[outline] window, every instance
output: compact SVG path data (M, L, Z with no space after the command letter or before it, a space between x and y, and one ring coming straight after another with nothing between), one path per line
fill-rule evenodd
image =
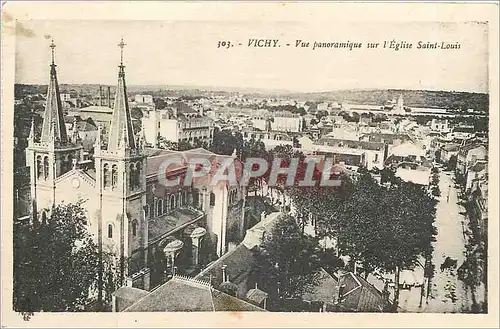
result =
M175 209L176 208L175 203L176 199L175 201L175 195L171 195L170 198L170 209L171 211Z
M47 179L49 174L49 160L48 156L46 156L44 157L43 170L44 174L44 178Z
M132 234L135 238L137 235L137 229L138 225L137 220L134 220L132 223Z
M146 206L144 208L144 217L146 218L149 214L149 206L147 203Z
M113 226L112 224L108 224L108 238L111 238L109 239L113 238Z
M137 162L135 167L134 178L134 183L136 187L140 187L140 181L141 167L141 163L139 162Z
M109 185L109 166L106 162L103 167L103 183L104 187L108 187Z
M375 154L375 158L374 162L378 162L378 158L379 154L377 153Z
M212 191L210 194L210 206L215 206L215 195Z
M37 156L36 161L37 178L40 178L42 175L43 170L42 165L42 161L41 156Z
M163 199L159 199L157 200L156 209L157 207L156 212L156 216L159 216L163 214Z
M112 167L111 180L112 187L115 188L117 186L118 180L118 169L117 165L113 165Z

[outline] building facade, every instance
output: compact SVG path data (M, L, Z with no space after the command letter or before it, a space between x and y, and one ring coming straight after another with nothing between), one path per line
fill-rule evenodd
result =
M184 177L188 168L189 158L208 158L214 167L229 160L203 149L179 152L151 149L146 148L145 135L137 137L134 131L128 102L123 62L118 67L118 81L113 109L107 134L99 127L93 147L93 157L84 151L78 129L73 129L72 134L68 135L62 109L55 63L50 64L50 75L46 106L40 135L35 134L35 127L33 122L26 152L26 162L30 169L31 219L43 222L49 219L52 207L62 204L81 202L88 220L88 229L103 252L113 253L122 263L122 276L132 278L133 286L145 289L161 282L165 275L176 271L177 265L181 274L190 274L199 270L203 265L225 253L231 243L238 243L243 239L245 230L244 215L244 191L242 187L225 184L211 185L206 181L194 181L188 186L181 184L167 187L161 177ZM179 165L173 168L162 168L173 157L180 158ZM236 165L237 159L230 159Z

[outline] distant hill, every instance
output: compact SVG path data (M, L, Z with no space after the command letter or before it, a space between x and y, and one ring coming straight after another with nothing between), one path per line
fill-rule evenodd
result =
M280 97L305 101L319 102L324 101L336 101L340 103L345 102L358 104L377 105L381 106L390 100L397 99L399 95L403 95L405 106L456 109L466 110L470 108L487 113L489 108L489 95L482 93L459 92L449 91L407 90L390 89L342 90L323 92L304 93L292 92L284 90L268 90L252 88L209 87L205 86L151 85L136 86L132 85L127 87L130 94L146 93L158 97L174 97L187 96L192 97L220 95L224 96L239 95L249 97ZM98 94L99 84L60 84L61 93L73 90L81 94ZM23 94L46 93L47 85L24 85L16 84L15 92L16 98L20 98ZM110 90L114 93L115 89L112 85Z

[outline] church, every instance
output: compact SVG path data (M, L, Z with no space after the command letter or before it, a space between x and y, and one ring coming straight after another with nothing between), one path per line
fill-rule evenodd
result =
M164 281L165 276L176 275L194 276L209 263L231 250L243 240L247 227L245 220L245 188L239 185L220 184L212 186L196 180L189 186L182 185L168 186L159 178L159 168L172 157L184 159L180 165L168 168L165 175L169 178L181 177L186 174L190 157L204 157L217 166L229 157L237 166L239 161L235 156L218 155L204 149L194 149L182 152L145 147L144 131L134 132L129 105L123 60L123 40L119 43L121 58L118 68L118 80L109 130L99 127L97 136L90 150L85 150L76 125L69 135L65 122L54 57L55 44L51 42L52 58L46 102L41 133L36 135L33 121L26 151L26 163L30 170L30 190L32 201L32 213L40 221L46 221L53 206L63 203L67 204L82 201L88 221L88 228L102 252L110 252L122 261L122 275L133 287L148 290Z

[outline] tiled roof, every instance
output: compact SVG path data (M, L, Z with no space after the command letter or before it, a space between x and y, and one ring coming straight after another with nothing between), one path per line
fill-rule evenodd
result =
M326 144L330 146L338 146L341 144L345 147L358 149L371 150L382 150L385 144L380 142L360 141L339 139L324 137L318 141L318 144Z
M386 302L380 291L361 277L350 272L340 277L340 285L344 286L343 291L343 298L338 302L341 309L358 312L382 312L386 306Z
M155 312L210 311L215 311L212 300L211 286L193 281L182 279L175 277L157 288L125 310L127 312Z
M212 280L211 282L214 287L218 287L223 282L222 273L222 266L226 264L226 273L228 280L233 283L238 284L247 278L256 266L256 260L253 252L242 244L240 244L233 250L224 255L196 276L196 279L205 280Z
M337 300L338 294L338 281L329 274L322 268L319 275L318 285L314 287L312 291L307 293L303 294L302 299L309 301L321 301L332 304Z
M231 156L223 155L219 155L202 148L198 148L185 151L168 151L162 152L158 155L152 157L148 157L147 162L147 176L153 176L157 174L163 163L170 158L171 160L176 156L181 159L175 163L169 164L167 171L179 170L187 167L188 162L193 159L199 159L208 160L211 164L211 169L209 173L201 177L194 177L193 181L197 184L201 185L206 184L210 184L212 178L215 174L220 166L224 164L228 161L234 164L235 174L237 181L239 181L243 173L243 165L240 160ZM225 182L221 180L220 183L222 184Z
M155 218L148 221L148 238L150 243L152 243L157 239L176 229L186 225L191 222L203 216L202 212L194 209L188 208L178 208L171 212L166 215Z
M120 288L112 294L115 296L117 305L116 311L119 312L127 308L142 298L148 295L148 292L144 290L132 287L125 286Z
M213 290L212 292L215 311L221 312L224 311L241 311L239 312L246 311L265 311L265 310L252 304L237 298L224 293L217 290Z
M487 161L479 160L475 162L475 164L471 166L469 170L476 172L480 172L486 169L488 164Z
M130 312L186 312L209 311L264 311L264 310L247 302L226 294L211 287L209 283L198 280L185 277L174 276L173 278L148 294L123 311Z
M265 292L257 288L255 288L249 290L246 295L247 300L248 300L257 304L259 304L263 302L268 296L269 295Z

